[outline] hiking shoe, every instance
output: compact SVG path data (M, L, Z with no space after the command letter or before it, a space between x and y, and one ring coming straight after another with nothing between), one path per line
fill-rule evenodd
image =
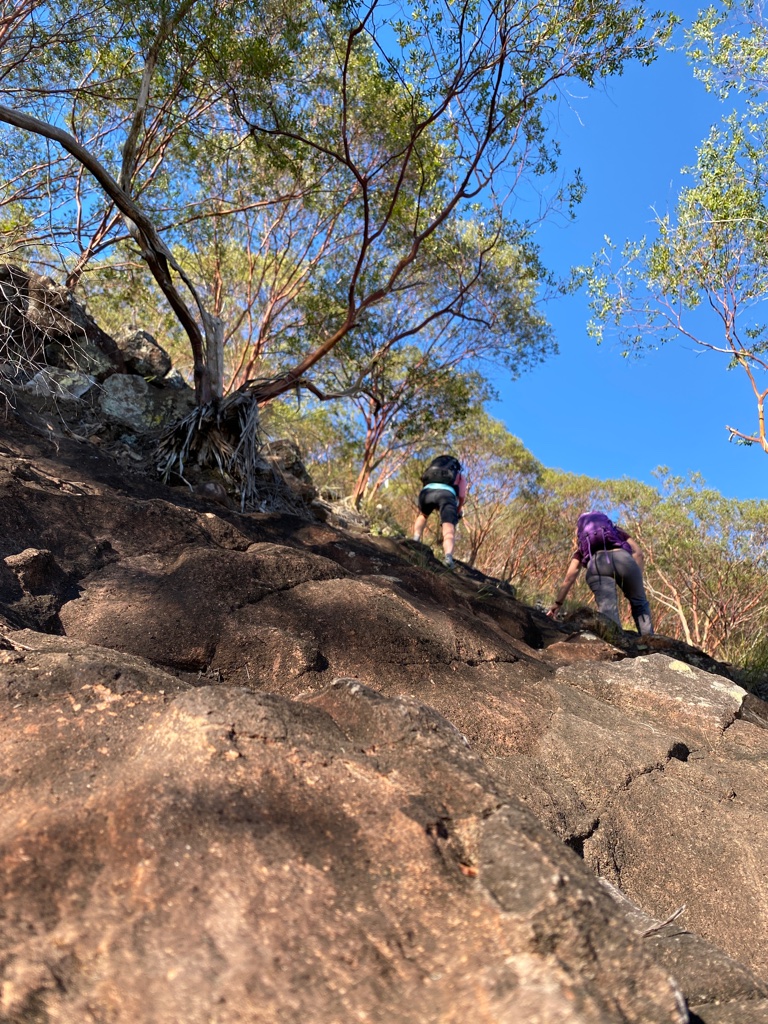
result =
M454 559L453 559L452 555L446 555L444 558L444 563L447 568L452 569L455 567Z

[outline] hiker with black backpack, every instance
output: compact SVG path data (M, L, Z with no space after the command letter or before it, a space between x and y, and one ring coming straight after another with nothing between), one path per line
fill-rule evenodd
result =
M460 519L467 492L467 481L459 460L449 454L434 458L422 475L422 487L417 500L419 511L414 524L413 539L421 543L428 517L434 511L438 511L441 521L444 562L447 567L454 568L453 554L456 528Z
M627 533L615 526L608 516L598 511L581 514L577 523L575 550L571 556L564 580L548 613L552 618L557 615L581 568L586 567L586 582L593 592L599 612L621 626L618 605L618 587L629 601L638 632L642 635L653 635L653 629L650 610L643 582L644 557L642 551Z

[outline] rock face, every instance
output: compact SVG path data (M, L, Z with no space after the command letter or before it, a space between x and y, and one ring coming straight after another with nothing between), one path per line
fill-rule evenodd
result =
M172 368L171 358L153 336L144 330L132 330L116 338L116 342L122 354L127 372L145 377L155 377L164 378Z
M762 704L697 652L664 642L607 644L574 627L560 627L485 580L428 567L414 543L373 538L296 518L245 514L128 474L91 446L39 440L8 427L0 435L0 729L3 814L0 818L0 1021L150 1024L398 1022L561 1024L768 1022L764 857L768 820L764 781L768 743Z
M158 691L158 672L114 678L115 659L96 648L56 646L23 655L24 675L38 682L15 691L16 713L7 721L3 737L27 786L16 786L3 825L6 927L17 934L3 988L3 1013L11 1020L46 1005L62 1019L116 1019L148 1022L270 1020L467 1020L478 1001L477 1021L508 1020L521 1010L540 1021L683 1020L678 992L580 861L549 836L528 812L501 799L482 763L449 724L417 702L384 698L354 682L340 681L303 702L226 687L179 690L173 677ZM40 765L23 734L34 719L37 741L58 756ZM594 974L590 984L574 994L571 974L588 968ZM36 805L48 811L30 817L28 785L34 780ZM43 712L39 691L42 678L54 702ZM54 668L62 653L78 670ZM112 687L96 681L111 669Z
M45 361L46 365L78 369L102 377L122 367L122 357L113 339L106 334L74 299L70 291L47 277L28 272L14 265L0 264L0 322L2 339L0 343L0 363L29 365Z
M102 413L112 423L140 434L156 432L164 425L191 410L191 395L170 389L153 388L142 376L115 374L105 381L100 393L100 404Z
M164 427L188 414L194 407L194 393L172 367L170 357L149 333L141 330L124 333L118 342L103 332L66 287L44 277L12 265L0 264L0 409L12 408L26 415L26 422L49 434L93 438L101 435L100 442L120 442L126 436L130 445L136 444L136 435L153 442ZM128 459L137 454L129 450Z

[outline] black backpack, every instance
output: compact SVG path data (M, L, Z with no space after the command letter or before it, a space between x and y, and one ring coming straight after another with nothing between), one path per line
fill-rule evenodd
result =
M452 487L455 486L456 479L461 470L461 463L454 457L448 455L444 455L433 459L422 475L422 483L425 485L435 483L445 484Z

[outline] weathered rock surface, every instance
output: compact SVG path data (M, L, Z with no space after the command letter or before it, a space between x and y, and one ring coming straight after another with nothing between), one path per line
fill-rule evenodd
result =
M6 331L5 352L13 365L45 364L87 372L102 378L122 366L122 357L113 339L102 331L65 286L58 285L51 279L9 264L0 264L0 319Z
M188 414L194 407L194 393L173 368L168 354L146 331L125 331L118 342L102 331L66 286L13 265L0 264L0 323L3 329L2 360L0 364L0 406L4 412L12 408L29 426L50 437L72 437L108 445L116 456L123 452L129 462L149 462L149 451L164 428Z
M122 354L126 369L129 373L152 378L164 378L172 368L171 358L153 336L144 330L128 330L114 339Z
M430 572L412 543L372 538L296 518L243 514L129 474L92 446L47 442L9 428L0 434L0 731L3 814L0 818L0 1020L10 1022L206 1022L579 1022L755 1022L768 1020L764 855L768 826L764 781L768 741L761 705L697 652L676 645L610 644L548 619L471 574Z
M140 433L156 432L170 421L189 412L192 407L191 394L170 389L160 389L153 387L141 376L115 374L105 381L100 394L100 404L103 415L111 422Z
M624 922L587 869L519 806L503 801L480 760L446 721L416 702L384 698L354 682L340 681L303 703L227 687L178 690L172 678L158 691L158 672L148 667L146 687L134 660L125 680L106 651L65 648L63 672L54 668L56 647L4 656L0 676L15 705L3 723L3 744L14 768L4 781L3 853L5 934L2 1011L10 1021L44 1011L56 1019L153 1021L466 1020L534 1019L544 1021L683 1020L676 988ZM28 740L30 724L48 755L42 760ZM591 982L574 987L573 975L587 968ZM77 657L80 672L66 671Z

